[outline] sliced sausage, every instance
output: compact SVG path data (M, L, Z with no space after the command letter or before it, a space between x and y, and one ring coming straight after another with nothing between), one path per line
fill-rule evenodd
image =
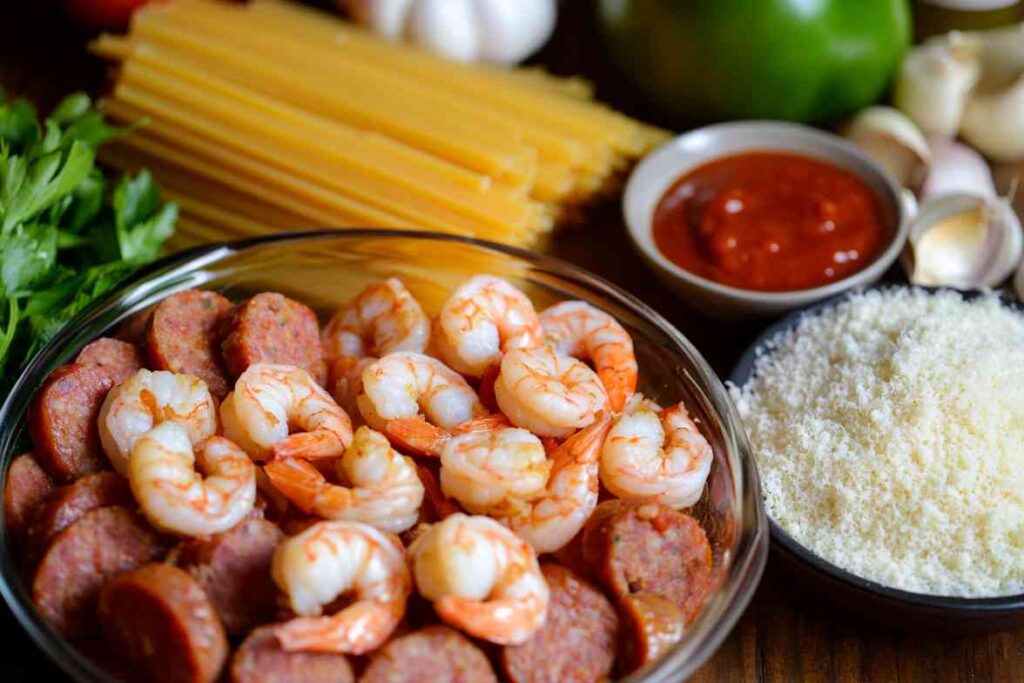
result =
M99 613L104 635L113 650L145 672L149 680L170 683L211 682L217 680L229 652L226 635L213 607L199 584L185 571L164 563L150 563L113 578L102 589L99 600Z
M28 411L28 424L36 458L51 477L60 482L72 481L86 474L108 468L108 461L100 446L97 424L98 414L104 398L115 383L111 374L102 367L74 363L57 369L35 395Z
M115 335L119 339L141 346L145 345L147 332L155 309L151 307L135 314L120 325Z
M151 365L156 369L193 375L204 381L213 395L219 399L224 397L230 389L219 353L220 329L223 319L231 310L230 300L214 292L198 290L187 290L173 295L162 301L154 310L146 335L146 348Z
M585 562L595 567L602 583L615 598L622 598L632 593L645 592L657 594L675 603L683 613L686 624L691 623L702 606L711 581L712 563L711 551L705 533L697 521L688 515L656 503L613 501L600 503L584 528L583 549Z
M548 562L541 567L551 592L547 618L543 627L526 643L502 648L501 665L507 678L514 683L566 682L593 683L605 680L611 671L615 658L618 633L618 619L615 609L602 592L562 565Z
M202 586L229 634L236 635L245 634L256 626L271 621L275 612L276 588L271 577L271 562L274 551L285 535L275 524L259 518L250 518L243 521L228 531L208 537L188 540L178 546L174 553L174 563L186 571Z
M680 609L672 602L662 597L647 593L635 593L620 600L617 606L620 619L622 637L619 654L618 665L621 674L625 675L655 661L682 638L684 631L684 616Z
M375 654L360 679L360 683L416 683L427 681L434 683L485 683L498 681L483 651L458 632L446 626L432 625L393 639Z
M326 383L326 368L317 319L311 308L278 293L264 292L250 298L236 306L227 320L222 349L224 361L231 376L236 377L253 363L275 363L293 365L306 369L322 384Z
M34 566L51 542L58 534L92 510L117 505L133 508L134 502L127 479L121 475L113 472L98 472L87 475L68 485L56 489L39 511L28 532L26 560L28 566Z
M31 453L27 453L14 458L7 472L4 487L4 518L7 531L14 540L20 541L24 539L38 512L54 490L54 485L51 479L42 469Z
M91 511L57 535L39 562L32 583L33 599L41 615L55 627L69 637L73 638L93 631L96 617L95 606L100 589L109 578L161 557L166 551L165 541L138 516L122 507L108 507Z
M273 632L273 626L264 626L253 631L245 640L236 652L231 662L230 677L232 683L352 683L355 679L350 663L345 655L335 653L285 652Z
M138 347L131 343L113 338L101 337L86 345L79 353L74 362L79 364L104 368L109 372L115 384L119 384L143 367L142 355Z

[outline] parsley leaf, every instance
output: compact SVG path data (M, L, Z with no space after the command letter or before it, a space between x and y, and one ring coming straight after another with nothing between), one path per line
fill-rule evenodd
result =
M85 93L75 93L64 99L44 122L40 122L32 105L23 99L9 99L0 89L0 390L10 382L23 365L65 322L95 299L118 285L138 266L156 258L175 226L177 207L161 201L159 189L148 171L111 180L95 165L97 148L122 132L106 124Z

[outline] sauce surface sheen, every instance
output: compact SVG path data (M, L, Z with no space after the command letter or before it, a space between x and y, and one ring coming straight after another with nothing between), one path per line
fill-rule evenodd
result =
M781 291L815 288L846 277L869 264L882 251L887 233L878 202L870 188L857 176L830 163L798 154L762 151L723 157L699 166L678 179L661 198L653 216L653 236L658 249L673 263L696 275L726 285L750 290Z

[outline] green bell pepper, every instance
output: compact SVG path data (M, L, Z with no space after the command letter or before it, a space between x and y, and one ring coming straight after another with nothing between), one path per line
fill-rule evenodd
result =
M908 0L598 0L599 19L613 63L653 102L688 124L734 118L765 118L812 122L829 121L879 100L911 39L912 23Z

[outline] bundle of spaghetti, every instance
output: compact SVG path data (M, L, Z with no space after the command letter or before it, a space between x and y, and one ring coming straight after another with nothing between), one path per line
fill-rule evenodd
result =
M149 167L181 207L180 243L227 239L275 230L326 227L413 228L453 233L533 247L571 210L612 188L632 161L666 139L666 133L625 117L595 102L590 84L578 78L559 78L533 68L510 70L449 62L412 47L384 41L331 15L281 0L255 0L245 5L211 0L181 0L150 5L137 12L126 37L103 35L92 45L96 52L119 63L115 85L100 105L113 120L128 125L131 131L105 150L103 160L122 169Z

